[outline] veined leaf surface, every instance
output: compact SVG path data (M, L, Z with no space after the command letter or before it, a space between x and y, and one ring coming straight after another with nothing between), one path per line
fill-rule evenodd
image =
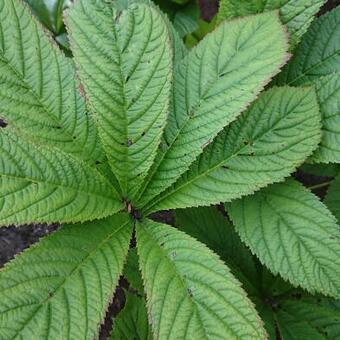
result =
M335 218L326 207L309 191L296 181L290 179L283 183L273 185L260 191L254 195L230 203L226 207L235 226L242 239L259 258L261 262L265 265L275 274L279 273L283 278L288 280L295 285L299 285L313 293L318 292L335 297L340 298L340 228L337 224Z
M322 117L323 128L322 129L322 140L320 146L312 156L312 160L316 162L328 163L332 162L336 163L340 163L340 131L339 127L340 121L340 41L340 6L327 13L315 20L310 29L303 38L301 43L296 50L292 59L277 78L277 83L298 85L313 84L315 87Z
M137 223L137 238L141 269L146 291L149 320L153 328L154 338L159 339L210 339L215 338L240 339L265 339L265 332L254 308L237 281L219 258L204 245L182 232L170 227L146 219L144 223Z
M320 107L320 111L322 116L322 139L319 147L312 156L311 159L316 162L329 163L340 163L340 72L319 78L314 81L317 96Z
M132 230L132 225L129 216L125 214L120 214L100 221L95 221L77 225L69 225L47 237L9 263L0 272L0 339L86 339L90 340L97 338L98 328L118 282L119 276L123 270L124 260L127 254Z
M117 193L110 183L97 170L65 153L59 152L57 150L39 147L21 138L10 132L1 131L0 136L0 226L13 224L18 225L27 223L46 222L78 222L107 216L116 212L121 209L123 205Z
M168 109L172 66L172 59L169 36L168 27L161 15L154 6L150 6L140 3L132 4L127 10L117 11L112 4L90 0L78 0L69 12L68 21L72 48L79 71L80 77L99 126L99 131L110 165L120 184L123 194L131 198L140 185L155 157L165 123Z
M52 39L32 16L26 4L18 0L7 0L0 3L0 119L4 119L8 125L6 129L15 129L17 133L21 134L40 144L53 146L82 159L94 162L103 158L95 126L91 116L87 114L84 101L78 90L79 85L76 79L72 61L64 56Z
M316 19L312 24L310 28L297 48L294 52L294 56L291 60L277 77L277 84L283 84L298 85L312 83L321 76L325 76L336 72L340 72L340 11L340 6Z
M325 0L221 0L220 3L219 10L217 18L218 22L235 17L244 16L252 14L264 12L276 9L279 9L282 22L286 25L290 34L290 43L293 48L298 44L301 38L308 28L310 24L322 5L327 1Z
M177 209L175 218L177 227L199 241L205 244L218 255L227 264L231 271L240 281L247 292L251 296L258 294L258 273L254 259L249 249L245 246L229 221L216 207L199 207L200 208Z
M279 20L277 13L266 13L234 21L223 23L213 32L208 35L175 66L173 111L171 115L172 119L165 129L165 138L161 146L155 162L141 190L139 203L140 207L149 201L176 181L195 159L222 129L232 121L253 101L264 86L279 70L288 57L286 52L288 47L286 34ZM254 48L258 51L254 55Z
M287 176L309 156L316 148L321 138L320 123L320 116L314 90L310 88L299 88L284 87L271 89L263 93L250 109L221 133L192 166L172 187L146 207L147 212L165 209L214 204L221 202L226 202L250 194L264 186L281 180Z

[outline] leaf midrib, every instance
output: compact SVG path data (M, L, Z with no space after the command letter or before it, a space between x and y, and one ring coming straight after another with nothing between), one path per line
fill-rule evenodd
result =
M21 176L17 176L5 174L0 174L0 178L4 177L12 179L17 179L29 182L31 182L31 184L38 183L47 185L55 187L59 187L69 189L71 189L75 191L89 195L91 195L108 199L112 200L113 199L117 198L118 197L110 196L102 195L102 194L90 191L85 191L84 189L80 189L79 187L68 186L64 184L57 183L47 180L46 181L34 179L27 177ZM97 175L103 179L107 182L108 182L105 177L103 177L98 171ZM108 183L111 188L114 189L111 185L111 184ZM116 191L112 190L114 194L114 192Z

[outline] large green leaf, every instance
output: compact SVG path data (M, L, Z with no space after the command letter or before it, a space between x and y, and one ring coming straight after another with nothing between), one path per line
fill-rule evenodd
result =
M322 5L327 1L325 0L221 0L220 3L217 19L218 22L235 17L244 16L256 13L266 12L275 9L279 9L282 22L286 25L290 34L290 42L293 48L297 45L303 35L307 30L310 24Z
M247 298L239 283L215 254L202 244L184 233L170 227L148 220L137 224L137 240L141 271L145 285L150 322L156 339L262 339L266 336L261 323L252 304Z
M0 339L87 339L91 340L97 337L98 328L113 294L120 275L123 269L124 260L127 254L132 230L131 223L128 216L123 213L103 220L84 224L66 226L49 236L5 266L0 273Z
M294 285L298 285L312 292L318 292L340 298L340 229L334 217L324 205L309 191L300 184L291 179L283 183L276 184L260 191L254 195L233 202L228 205L228 210L235 226L242 239L259 258L261 262L265 265L275 274L279 273L283 278L288 280Z
M212 204L231 200L251 193L271 183L279 181L286 177L310 155L317 146L320 140L320 117L314 91L309 88L297 88L283 87L270 89L262 94L249 110L222 132L193 165L187 173L171 188L153 202L147 207L148 211Z
M85 160L97 161L102 157L95 127L90 116L86 112L84 100L78 92L79 85L76 80L72 62L63 55L51 38L43 30L40 24L33 18L26 5L22 1L16 0L1 1L0 8L0 118L5 120L8 124L7 129L11 128L39 143L54 146Z
M323 15L314 21L298 47L295 51L292 59L279 75L277 81L280 84L287 84L298 85L310 83L322 76L328 75L336 72L340 72L340 21L340 5L337 8Z
M145 299L142 297L129 292L125 293L126 300L124 308L118 315L114 320L113 327L113 331L108 340L151 340L152 336L150 328L148 323L147 310L145 304Z
M65 153L50 149L36 146L10 132L0 131L0 225L31 223L40 222L75 222L104 217L114 213L121 209L123 205L115 190L105 178L97 171L86 163L82 163Z
M329 188L324 202L336 217L340 224L340 171L339 174L331 184Z
M172 59L168 29L167 25L155 7L140 3L132 4L128 9L121 12L116 10L113 5L105 2L78 0L69 12L68 23L72 48L82 81L92 109L98 122L100 134L111 166L122 188L123 194L132 197L153 162L165 123L169 102L172 63Z
M142 206L155 196L168 187L183 173L223 127L235 119L255 98L272 76L276 74L287 58L287 39L283 27L280 23L276 13L267 13L220 25L215 31L208 35L175 66L174 91L174 98L172 118L166 126L165 133L166 138L163 142L155 162L141 192L139 205ZM253 53L255 45L257 53Z

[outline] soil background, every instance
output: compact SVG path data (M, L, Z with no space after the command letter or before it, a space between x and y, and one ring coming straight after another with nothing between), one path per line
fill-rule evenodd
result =
M41 238L58 229L59 225L47 225L40 224L36 225L23 226L19 228L12 226L4 228L0 228L0 268L18 254ZM121 278L112 302L108 309L106 317L102 326L99 339L103 340L107 339L112 327L112 316L116 315L124 306L124 296L123 289L126 285L124 278ZM201 15L202 19L209 20L214 16L218 8L218 0L199 0L201 11ZM308 186L324 182L328 178L322 177L314 176L298 171L293 175L298 180ZM173 215L169 212L162 212L154 216L154 219L164 223L173 224ZM318 15L320 15L339 5L340 5L340 0L329 0L322 8ZM314 192L323 198L326 188L323 188Z

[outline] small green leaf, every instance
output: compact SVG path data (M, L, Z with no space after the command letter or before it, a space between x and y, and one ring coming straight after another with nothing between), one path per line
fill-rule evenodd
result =
M299 88L284 87L280 88L273 88L263 93L257 101L240 118L221 133L192 166L171 188L148 205L145 211L152 211L175 208L213 204L230 201L253 192L271 183L280 181L287 176L307 158L317 147L321 137L320 124L320 116L314 90L310 88Z
M145 299L132 293L126 292L126 302L124 308L118 315L114 320L113 331L109 339L110 340L152 340L152 336L151 331L149 328L147 313L147 310L145 304Z
M242 239L259 258L261 262L275 274L279 273L283 278L290 281L293 285L302 287L313 293L318 292L335 297L340 297L340 229L334 217L325 206L309 191L296 181L290 179L283 183L273 185L260 191L254 195L233 202L226 206L237 231Z
M140 266L146 290L149 319L156 339L261 339L265 338L265 332L253 306L246 296L239 283L215 254L202 244L184 233L170 227L146 219L143 223L137 223L137 232L138 252L140 259Z
M32 8L34 13L44 25L46 27L55 34L60 34L63 29L63 22L62 17L63 11L66 6L67 1L63 0L25 0Z
M131 248L133 249L130 249L126 264L125 266L123 276L128 280L129 284L132 289L137 291L140 295L143 295L143 291L144 291L142 279L140 274L138 260L138 256L136 248Z
M0 226L13 224L18 225L28 223L44 222L48 223L55 222L77 222L101 218L113 214L121 209L123 205L116 191L104 177L94 168L85 163L81 162L65 153L47 148L39 147L6 130L0 132Z
M121 12L117 11L113 4L91 0L78 0L69 12L67 20L70 33L71 46L84 88L89 100L90 106L98 121L99 131L110 165L120 184L123 194L129 196L130 201L145 176L155 157L165 123L168 109L172 66L172 58L168 28L160 13L154 7L139 3L132 4L128 9Z
M173 23L174 26L180 37L182 38L196 30L198 28L199 10L196 2L195 1L191 1L186 5L182 8L181 8L174 14Z
M0 272L0 339L86 339L90 340L97 338L98 328L113 294L124 265L124 260L127 254L132 230L132 225L128 215L120 214L103 220L84 224L66 226L41 241L6 265Z

